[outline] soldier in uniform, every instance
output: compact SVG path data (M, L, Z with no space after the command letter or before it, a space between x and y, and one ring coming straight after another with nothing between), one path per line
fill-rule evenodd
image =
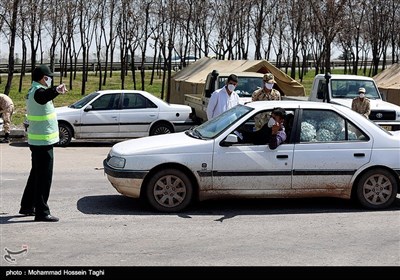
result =
M363 115L364 117L369 118L370 110L370 100L366 97L365 96L366 91L365 88L359 88L359 96L353 99L351 109Z
M252 101L274 100L281 100L281 95L279 91L275 89L273 89L274 84L276 83L274 77L272 73L268 73L264 75L263 80L263 87L259 89L256 90L252 95ZM268 123L268 119L266 114L258 114L255 118L255 124L256 130L260 130L267 121Z
M10 133L10 130L11 118L14 111L14 105L12 100L8 95L1 93L0 94L0 112L2 116L4 122L3 127L4 133L4 137L5 138L0 141L2 143L9 143L10 141L9 137Z

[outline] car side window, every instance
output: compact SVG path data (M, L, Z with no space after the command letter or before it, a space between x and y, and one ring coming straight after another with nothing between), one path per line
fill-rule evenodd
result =
M156 106L155 104L145 97L140 94L134 93L125 93L124 96L122 107L124 109L134 109L151 108L155 108Z
M106 94L101 96L93 102L91 103L92 109L93 110L111 110L118 109L119 105L120 94Z
M244 123L236 129L234 133L238 136L240 140L238 144L241 145L268 145L271 135L271 128L268 127L268 122L271 116L272 109L267 111L262 111L250 118ZM284 120L284 126L286 135L286 139L283 144L290 143L290 138L294 119L294 115L295 111L290 109L291 110L286 110L286 116Z
M327 110L303 110L300 132L300 142L323 142L358 141L364 141L368 140L368 136L350 122L335 112Z

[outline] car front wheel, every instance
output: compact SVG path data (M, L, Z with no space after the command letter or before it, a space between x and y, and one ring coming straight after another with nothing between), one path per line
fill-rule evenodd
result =
M149 204L155 209L162 212L177 212L182 210L188 206L192 199L193 192L192 183L186 174L176 169L165 169L154 174L147 184L146 195Z
M371 170L363 174L358 183L357 188L357 197L359 202L365 207L371 209L381 209L389 207L392 204L396 197L397 191L397 183L394 176L388 171L383 169L378 169L374 170Z
M69 145L71 141L72 137L72 131L70 127L67 124L63 123L59 123L59 137L60 139L58 143L58 146L64 147Z

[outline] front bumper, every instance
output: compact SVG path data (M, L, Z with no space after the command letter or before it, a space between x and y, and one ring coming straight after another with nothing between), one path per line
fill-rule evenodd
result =
M107 158L103 162L104 171L108 179L114 188L120 193L127 196L135 198L139 198L140 196L141 189L144 178L148 173L148 171L144 171L124 170L116 169L108 165Z

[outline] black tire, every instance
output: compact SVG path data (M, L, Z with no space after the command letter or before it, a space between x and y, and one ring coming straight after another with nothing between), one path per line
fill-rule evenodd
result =
M363 174L360 178L357 185L357 198L361 205L369 209L383 209L388 207L392 204L396 197L397 193L397 183L395 177L388 171L384 169L376 169L374 170L370 170Z
M146 198L150 205L155 209L161 212L178 212L184 209L192 202L193 190L191 181L185 173L176 169L167 169L156 172L149 181L146 188Z
M172 133L173 131L172 126L166 123L158 123L153 126L150 131L150 135L156 135Z
M61 147L65 147L69 145L72 139L72 131L69 125L68 125L64 123L59 123L59 137L60 139L57 145Z

